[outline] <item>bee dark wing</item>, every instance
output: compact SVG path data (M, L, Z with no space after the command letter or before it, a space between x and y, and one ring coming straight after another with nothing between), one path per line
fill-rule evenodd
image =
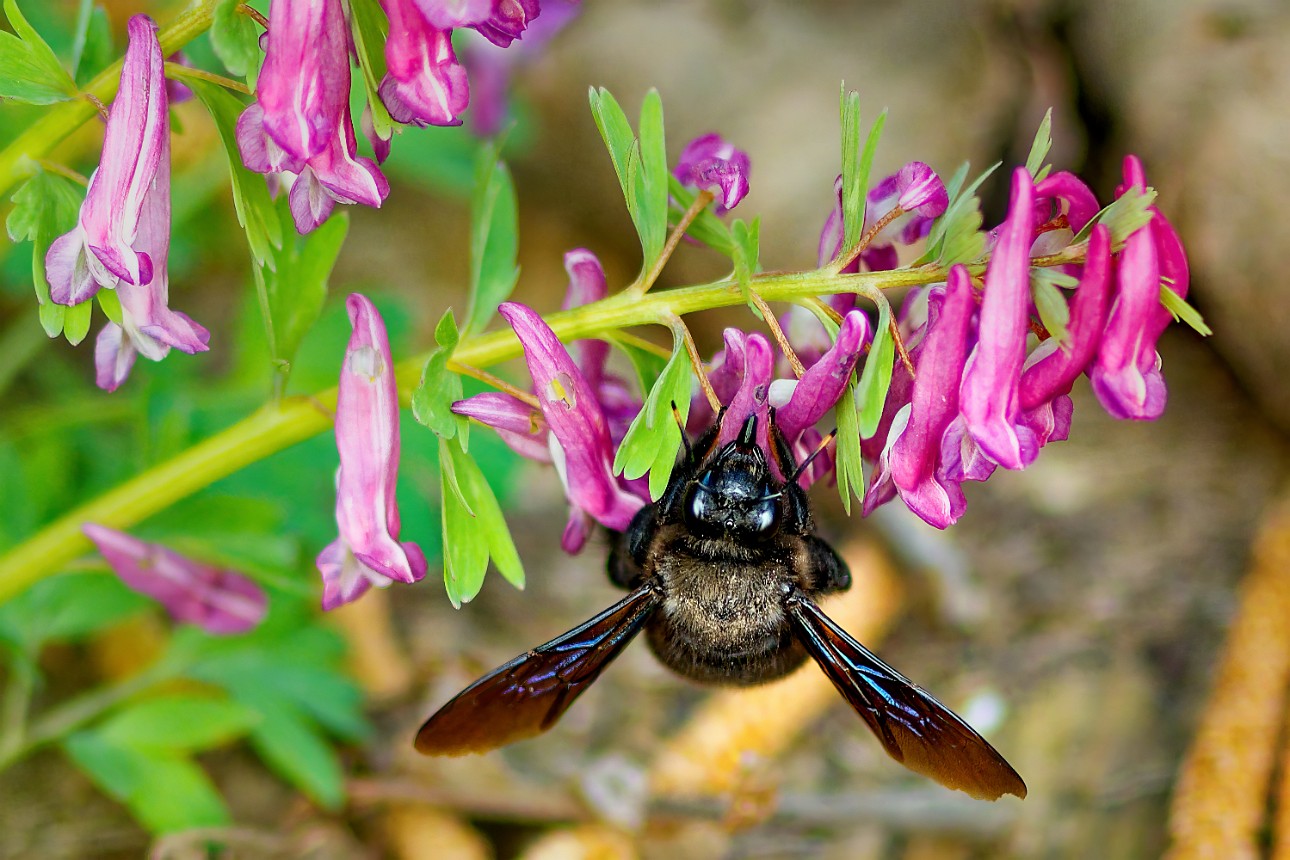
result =
M1028 791L1022 779L1001 755L964 720L852 638L804 595L791 597L786 605L802 643L840 692L878 738L890 756L909 769L979 799L994 800L1007 793L1024 799Z
M414 740L417 751L429 755L460 755L487 751L547 731L641 629L660 599L652 585L642 585L617 604L568 632L508 662L463 690L423 724Z

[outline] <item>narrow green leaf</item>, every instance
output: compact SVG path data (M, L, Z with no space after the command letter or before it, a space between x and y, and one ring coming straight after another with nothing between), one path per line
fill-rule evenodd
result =
M69 308L51 302L45 266L48 249L55 239L74 228L86 189L64 177L40 169L16 189L11 199L14 205L6 220L7 235L14 241L32 241L32 277L42 326L49 337L56 337L65 330ZM77 333L83 321L87 330L90 302L85 302L85 309L74 313L72 333Z
M505 578L519 589L525 584L523 568L495 494L474 459L460 448L456 440L445 440L440 443L441 469L445 476L444 497L443 539L445 548L445 582L451 601L457 606L474 598L482 585L490 558ZM456 493L446 485L449 471L456 483Z
M652 88L646 95L642 104L639 129L640 175L641 188L637 193L637 206L640 214L637 226L642 241L644 268L651 269L666 243L669 175L666 152L662 103L658 91Z
M258 715L245 706L229 699L201 696L174 694L140 701L117 711L97 728L101 737L113 744L145 751L176 753L201 751L225 744L245 734L258 720Z
M863 498L864 482L860 442L861 434L859 429L854 384L849 383L834 409L837 434L835 445L835 473L838 490L846 512L850 514L851 498L853 494L858 498Z
M336 753L312 722L294 706L279 697L258 696L245 701L258 713L259 719L249 735L250 743L269 767L325 809L338 810L345 799L343 772Z
M450 308L444 313L436 327L435 336L438 348L432 352L423 369L420 382L411 399L414 416L417 421L429 428L442 439L451 439L459 433L465 435L468 425L464 418L452 412L451 407L452 403L463 398L464 394L460 376L448 369L447 365L459 340L459 333Z
M714 214L710 206L702 211L691 223L685 234L732 258L735 252L734 241L726 224ZM683 186L677 178L669 175L669 192L674 204L668 212L668 222L670 227L677 226L685 212L692 206L697 192Z
M615 455L614 472L633 480L648 472L651 498L660 498L670 478L682 440L681 430L672 412L672 403L676 404L682 425L688 415L692 382L692 375L687 353L679 336L674 343L672 355L650 392L640 412L631 424L623 441Z
M19 9L15 0L4 0L3 8L14 33L0 31L0 98L8 98L33 104L48 104L73 98L77 92L76 84L47 43L27 21Z
M1112 251L1117 252L1121 250L1126 239L1136 231L1146 226L1153 217L1150 208L1154 203L1157 195L1154 188L1149 187L1142 191L1129 187L1115 200L1097 213L1073 238L1071 245L1087 241L1094 225L1101 223L1106 225L1111 233Z
M594 119L608 150L613 166L626 200L630 199L634 194L628 182L627 167L630 154L636 145L636 140L625 114L612 95L606 88L592 88L588 92Z
M83 86L113 60L114 49L110 21L104 8L91 0L80 0L75 34L72 50L73 79L78 86Z
M855 91L847 91L844 83L840 95L840 120L842 136L841 149L842 199L844 232L844 238L840 253L845 253L856 244L860 237L863 225L866 189L860 178L860 115L859 94Z
M222 799L202 769L185 758L151 753L116 744L95 731L75 733L63 742L63 747L72 761L109 795L125 804L145 828L154 834L170 833L200 827L214 827L228 824L231 819Z
M186 75L183 81L205 105L217 128L229 162L235 208L239 224L244 228L254 262L258 267L275 266L274 251L283 247L283 233L282 224L268 190L264 177L254 173L243 165L236 139L236 122L246 106L239 99L220 87Z
M857 169L857 180L862 192L862 198L860 216L860 225L862 228L865 214L865 203L873 162L876 155L876 151L889 112L884 108L871 126L862 151Z
M759 254L759 237L760 219L758 216L750 225L737 218L731 225L731 236L735 248L734 261L735 275L746 302L751 303L751 277L760 269Z
M476 182L472 210L471 249L471 275L469 301L464 328L465 332L479 332L485 328L501 303L509 298L518 280L518 212L516 194L509 170L498 156L498 144L481 147L476 169Z
M935 260L947 268L955 263L975 261L984 253L985 237L981 230L983 219L976 191L987 178L1000 166L1001 162L997 162L981 173L968 187L958 190L970 166L964 162L947 188L951 201L946 210L934 223L929 234L925 253L912 265L921 265Z
M330 275L347 235L349 218L346 212L336 212L312 232L304 236L292 234L274 254L274 266L257 267L256 273L264 282L270 315L274 356L285 382L300 343L318 319L326 300ZM290 217L284 204L279 214L285 219Z
M1043 326L1060 344L1067 345L1069 338L1069 307L1061 287L1078 285L1078 281L1062 272L1045 269L1034 269L1031 273L1031 294Z
M1052 108L1050 107L1046 112L1038 128L1026 161L1026 168L1035 182L1042 181L1041 169L1046 175L1047 171L1043 166L1052 145L1051 129L1052 123Z
M118 325L123 325L123 313L118 295L115 290L101 289L95 296L101 309L110 320Z
M858 427L860 438L869 438L875 433L881 418L894 364L895 346L890 329L890 312L887 305L883 304L879 306L879 314L872 346L864 365L856 390L856 400L859 410Z
M392 119L378 93L379 85L386 72L384 46L388 29L388 21L377 0L350 0L350 8L353 27L355 49L375 132L384 140L389 140L394 128L400 125Z
M667 359L655 353L640 347L633 343L616 338L611 337L611 342L628 357L635 371L642 397L653 388L667 364Z
M1201 314L1184 299L1172 290L1166 282L1161 283L1161 302L1172 314L1176 320L1182 321L1203 336L1209 336L1213 334L1212 329L1205 323Z
M69 344L76 346L84 340L88 333L92 320L93 302L88 300L77 305L65 308L63 333ZM100 289L99 293L111 293L115 299L115 290Z

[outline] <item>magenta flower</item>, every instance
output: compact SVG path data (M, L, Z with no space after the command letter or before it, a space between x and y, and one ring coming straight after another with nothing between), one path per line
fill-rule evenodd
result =
M1026 353L1026 338L1029 328L1029 276L1032 235L1033 185L1028 171L1019 167L1013 175L1010 209L987 267L977 344L969 360L960 392L962 414L970 437L994 463L1010 469L1021 469L1033 461L1039 447L1032 431L1019 422L1019 380Z
M137 247L143 210L150 198L168 195L168 108L161 50L156 35L156 25L147 16L136 15L128 23L129 41L122 70L119 91L109 113L100 165L93 175L75 229L53 241L45 258L52 301L71 306L91 298L100 288L114 288L118 281L145 286L153 279L154 259ZM159 187L156 179L166 164L165 187Z
M207 350L209 332L185 315L168 308L168 256L170 232L170 154L168 110L161 52L154 22L140 14L129 21L129 42L118 96L110 110L101 165L92 177L76 228L53 242L46 257L46 272L54 301L72 305L88 299L101 287L115 289L122 309L122 325L108 322L96 338L96 384L109 392L123 384L138 353L158 362L174 347L190 354Z
M543 416L550 431L549 441L552 460L560 476L572 509L563 544L567 551L575 552L585 539L592 520L618 531L624 530L637 510L644 505L645 499L621 485L612 472L614 447L606 417L596 393L564 346L538 314L524 305L508 301L499 307L499 313L510 323L521 343Z
M122 532L95 523L85 523L81 529L94 543L124 584L135 591L156 599L176 621L196 625L215 635L237 634L251 630L262 621L267 611L267 600L261 588L243 575L192 560L162 545L142 541Z
M340 374L335 426L340 465L337 475L336 518L340 535L317 556L317 566L324 580L323 609L331 609L360 597L372 584L382 588L396 581L410 584L423 578L428 567L423 552L414 542L399 542L400 520L395 495L399 455L398 396L385 325L372 303L361 294L351 294L346 303L353 329Z
M412 0L382 0L390 21L390 33L385 45L387 72L378 89L381 100L396 121L418 125L455 126L461 123L460 115L468 106L469 94L466 70L458 61L451 42L451 27L461 24L443 25L437 21L457 20L458 15L448 14L431 17L424 9L435 7L470 16L475 5L487 12L488 3L437 4Z
M777 380L769 386L769 403L776 408L776 424L787 440L793 441L805 430L811 427L836 405L852 375L863 347L872 334L868 319L861 311L852 310L844 317L835 342L809 366L800 380Z
M871 188L866 197L865 219L860 235L865 235L882 219L898 209L901 215L889 223L870 241L859 257L842 269L843 273L859 272L862 262L869 271L893 270L899 263L896 244L908 245L926 237L934 220L948 208L948 195L942 180L929 166L921 162L909 162L896 173L884 178ZM838 176L835 182L835 204L822 229L818 254L820 267L834 260L843 249L844 233L842 198L842 177ZM842 313L854 305L854 297L848 296L852 303L842 308L835 303L841 296L832 296L829 301Z
M336 203L380 206L390 190L387 182L374 161L357 155L356 140L348 108L350 80L348 31L340 0L272 0L265 63L257 84L257 101L242 114L237 125L237 141L243 161L250 170L269 175L284 173L291 182L290 204L297 231L307 234L328 218Z
M539 462L550 463L549 430L541 413L514 396L501 392L484 392L452 404L452 409L455 413L474 419L492 428L511 449L525 458Z
M717 200L713 208L714 213L720 215L734 208L747 195L749 188L750 160L746 152L738 149L714 132L693 139L682 151L674 171L676 177L684 186L712 191Z
M943 448L946 432L958 414L959 389L968 351L974 304L970 274L962 265L951 269L942 300L929 308L929 323L919 354L911 400L895 417L873 484L881 485L883 476L887 478L909 508L929 524L942 529L957 521L967 506L958 480L947 474L943 466ZM871 486L870 493L878 492Z
M1185 297L1189 286L1189 271L1184 250L1174 229L1159 211L1151 207L1152 218L1148 224L1127 238L1116 268L1116 293L1098 355L1090 374L1094 392L1108 413L1121 419L1150 420L1158 418L1164 409L1167 394L1155 342L1172 320L1171 314L1160 302L1161 283L1180 296ZM1143 191L1146 186L1142 166L1136 156L1127 156L1124 163L1124 183L1119 193L1130 187Z
M539 15L541 10L538 0L493 0L488 16L482 20L474 21L468 24L488 40L499 47L508 47L513 41L522 37L526 29ZM435 0L417 0L424 7L436 5ZM469 0L472 6L476 4L476 0Z

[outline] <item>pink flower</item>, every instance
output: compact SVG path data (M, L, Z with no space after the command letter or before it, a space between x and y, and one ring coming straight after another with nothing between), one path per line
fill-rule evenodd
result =
M673 173L684 186L712 191L718 199L713 208L714 213L719 215L734 208L747 195L749 188L750 160L746 152L738 149L713 132L693 139L683 150Z
M387 72L379 87L379 96L395 121L422 126L452 126L461 124L460 115L468 106L469 94L466 70L458 61L451 42L451 27L460 25L438 23L445 20L456 20L458 16L448 15L429 18L422 10L428 6L446 6L450 4L417 3L412 0L382 0L390 21L390 33L385 45ZM457 11L469 15L473 6L489 6L477 3L463 3Z
M290 204L297 231L307 234L328 218L336 203L380 206L390 189L377 164L357 155L356 140L348 108L350 80L348 31L340 0L272 0L265 63L257 84L257 101L244 112L237 123L237 142L246 167L262 174L285 174L291 182Z
M399 542L400 520L395 495L399 456L398 395L384 322L370 301L360 294L351 294L346 303L353 329L341 371L336 412L336 436L340 459L337 482L336 518L340 535L316 559L324 581L323 608L328 610L357 598L373 585L384 587L395 581L409 583L423 579L428 566L421 550L414 542Z
M168 254L170 234L170 153L168 109L161 51L153 21L139 14L129 21L129 41L118 95L110 111L100 168L94 172L76 228L53 242L46 256L46 272L54 302L74 305L91 297L101 288L115 289L122 309L122 325L107 323L96 340L96 383L111 392L124 383L138 353L158 362L174 347L190 354L207 350L208 331L183 314L168 308Z
M1127 238L1116 268L1116 293L1100 348L1090 376L1094 391L1103 406L1113 417L1152 421L1163 412L1167 394L1155 342L1172 320L1171 313L1159 302L1162 277L1170 290L1185 298L1189 284L1189 272L1185 254L1176 232L1156 207L1151 207L1151 222ZM1146 186L1141 162L1131 154L1124 161L1124 183L1117 196L1130 187L1143 191Z
M266 596L258 585L240 574L189 559L162 545L142 541L122 532L92 523L85 523L81 529L95 544L108 563L128 587L159 601L176 621L197 625L212 634L221 635L241 633L253 629L262 621L267 611Z
M1033 461L1039 449L1033 431L1019 422L1019 380L1026 353L1026 339L1029 328L1029 290L1030 250L1033 234L1033 183L1025 168L1014 170L1009 213L987 267L977 342L964 373L960 397L962 414L970 437L994 463L1010 469L1021 469Z

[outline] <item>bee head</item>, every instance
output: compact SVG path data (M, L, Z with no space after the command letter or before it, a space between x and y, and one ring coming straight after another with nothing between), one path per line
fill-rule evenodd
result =
M743 424L738 437L721 448L697 474L687 493L684 505L684 515L687 526L695 533L707 537L731 536L744 541L755 542L769 538L777 532L781 520L780 487L769 470L765 453L757 443L757 416L753 413Z

